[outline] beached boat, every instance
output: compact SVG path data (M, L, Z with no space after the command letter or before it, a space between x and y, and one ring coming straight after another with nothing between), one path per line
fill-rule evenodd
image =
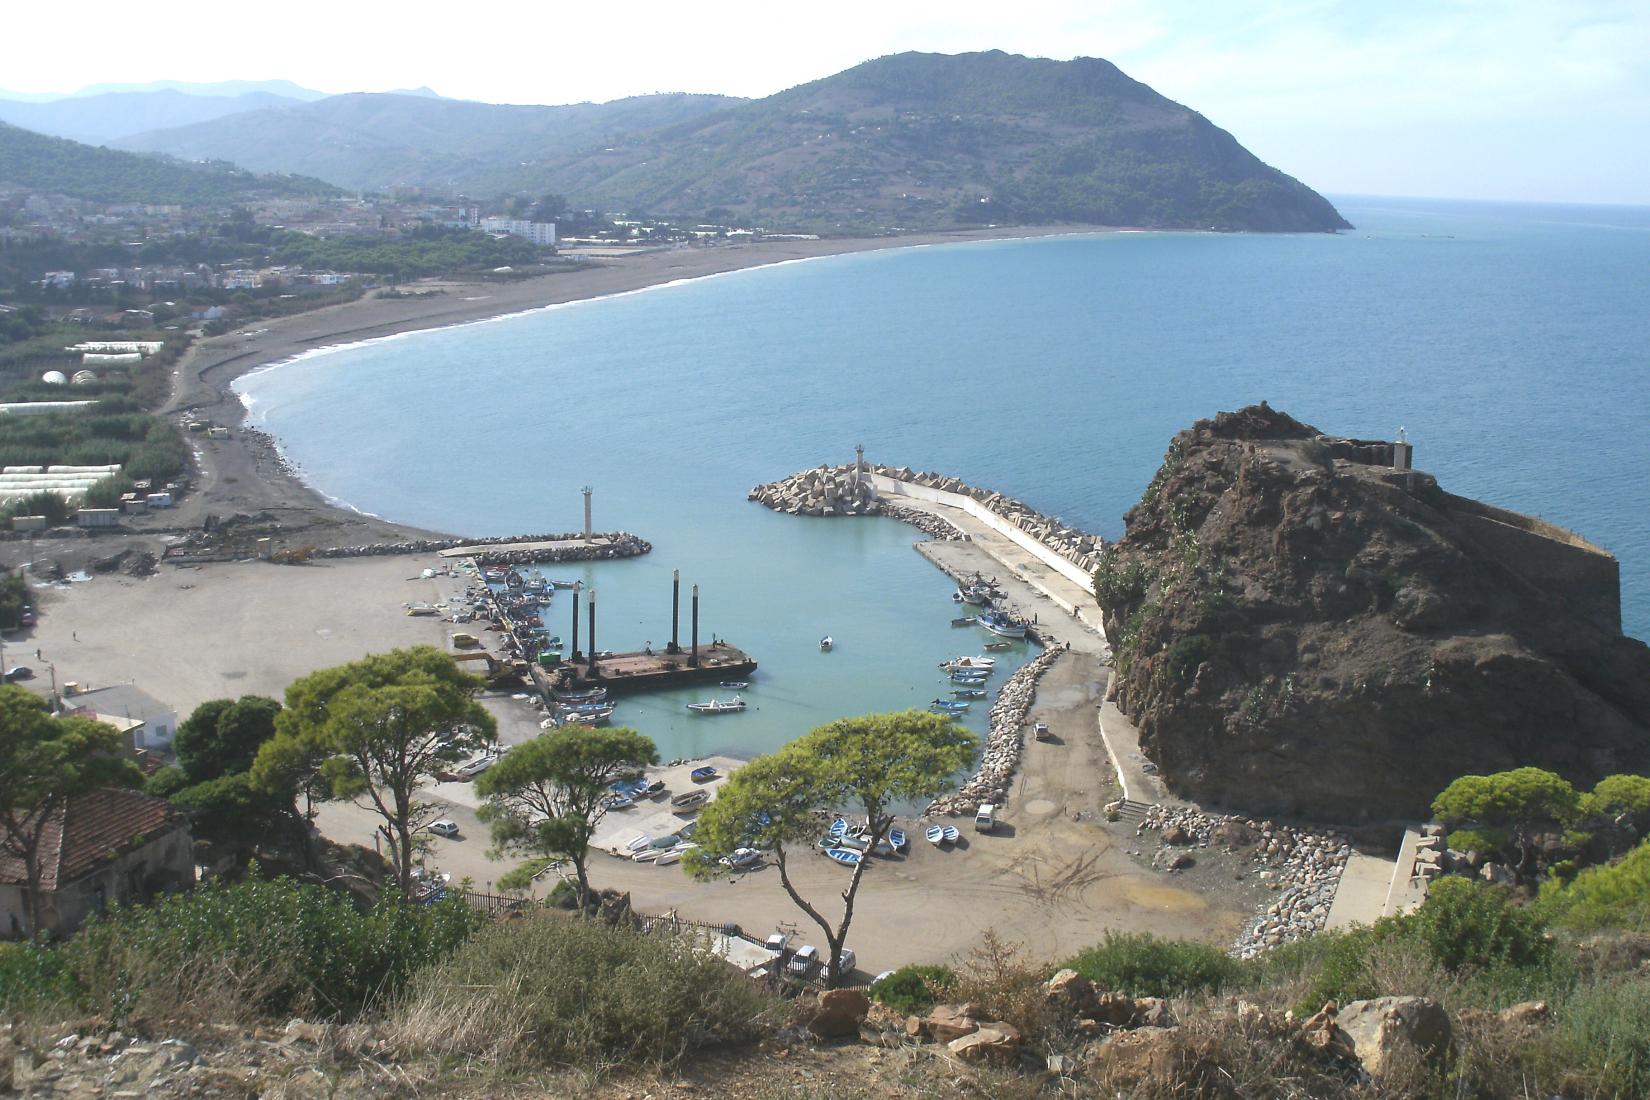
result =
M888 842L895 851L902 851L906 849L909 843L909 839L903 831L897 828L891 828L888 834Z
M721 681L718 686L724 690L741 691L746 690L749 686L748 682L735 680L731 681Z
M864 855L860 852L842 848L833 848L825 851L826 856L841 865L849 867L856 867L863 861Z
M833 837L840 837L846 835L849 830L849 823L843 818L839 817L834 820L829 828L829 834Z
M951 619L951 625L954 627L964 627L976 624L976 616L965 616Z
M718 777L718 770L713 766L706 765L693 769L690 773L690 779L695 782L707 782Z
M936 825L928 828L925 834L926 839L931 843L937 846L943 842L944 838L944 831L942 827Z
M960 831L954 826L947 825L942 828L944 839L947 843L956 843L960 838Z
M962 699L974 699L986 697L987 693L983 688L978 688L971 687L952 690L952 696Z
M678 811L695 809L708 801L708 794L703 789L696 789L682 793L671 798L670 802L673 809Z
M1006 642L999 642L987 643L982 647L988 651L998 651L1008 649L1012 643Z
M1012 638L1025 638L1030 627L1024 620L1005 612L989 611L978 615L978 625L1000 636Z
M828 651L834 647L834 640L829 634L820 639L819 644L819 648L823 651Z
M746 709L746 703L736 695L732 700L712 699L708 701L686 704L687 709L695 713L704 714L718 714L742 711Z
M699 846L693 842L676 846L660 854L656 862L657 866L664 866L676 863L685 855Z
M648 848L636 852L631 858L634 863L642 863L653 862L657 860L660 854L660 849Z
M621 794L615 793L607 798L604 803L605 807L609 810L622 810L632 808L635 804L634 798L627 794Z

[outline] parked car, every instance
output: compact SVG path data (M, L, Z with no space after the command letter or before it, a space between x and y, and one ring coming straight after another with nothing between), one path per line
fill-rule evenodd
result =
M34 674L32 668L25 666L16 666L5 671L4 676L4 682L13 682L21 680L31 679Z
M497 758L493 756L481 756L466 762L453 769L454 774L464 780L471 780L495 764Z
M786 963L786 972L797 977L807 977L819 963L819 950L812 945L806 945L796 951Z
M37 619L36 612L31 608L26 608L21 612L20 619L20 625L26 627L31 627L37 625Z
M459 826L453 821L445 819L431 823L428 827L430 831L444 837L456 837L459 833Z

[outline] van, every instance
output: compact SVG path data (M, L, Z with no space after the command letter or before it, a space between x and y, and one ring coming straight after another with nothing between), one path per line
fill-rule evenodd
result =
M981 804L977 810L975 820L975 831L988 833L994 830L994 804Z
M452 635L452 641L454 646L460 648L473 648L480 644L479 640L475 635L464 632L459 632Z

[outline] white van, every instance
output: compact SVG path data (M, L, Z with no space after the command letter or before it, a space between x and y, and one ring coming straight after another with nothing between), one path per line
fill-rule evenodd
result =
M994 828L994 812L995 808L993 804L979 804L975 819L976 832L992 832Z

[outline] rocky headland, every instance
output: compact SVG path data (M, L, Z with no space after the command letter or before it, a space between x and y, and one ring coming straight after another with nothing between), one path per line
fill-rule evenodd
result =
M1433 796L1456 777L1535 764L1581 783L1650 765L1650 647L1620 633L1616 559L1567 530L1448 493L1430 475L1408 468L1408 445L1331 438L1263 404L1199 422L1174 438L1161 470L1126 519L1126 536L1103 554L1095 585L1116 654L1115 699L1140 728L1143 746L1178 794L1247 811L1350 823L1424 817Z

